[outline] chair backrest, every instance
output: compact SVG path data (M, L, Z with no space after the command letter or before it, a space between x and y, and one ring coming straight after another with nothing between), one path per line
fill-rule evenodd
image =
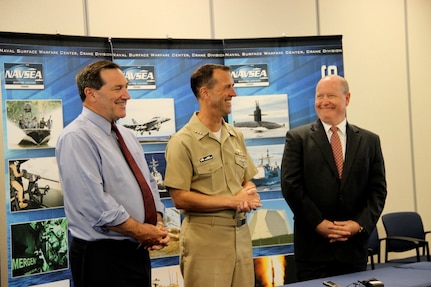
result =
M386 233L387 237L396 236L410 237L420 239L425 239L425 235L423 225L421 218L419 214L415 212L396 212L382 215L382 220ZM403 241L389 240L387 246L388 251L401 252L409 250L415 248L414 244L407 242Z
M378 235L377 228L374 228L373 232L370 235L368 242L368 249L372 251L372 255L381 253L380 252L380 244Z

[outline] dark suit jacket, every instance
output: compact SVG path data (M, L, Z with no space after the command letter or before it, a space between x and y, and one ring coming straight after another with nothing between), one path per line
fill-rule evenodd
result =
M294 214L294 244L296 260L304 261L323 262L333 261L357 264L366 264L368 234L371 233L377 222L383 209L387 192L386 186L384 162L379 137L371 132L347 123L346 134L346 149L342 180L338 179L336 166L331 147L321 121L317 119L314 123L293 129L287 132L282 164L281 177L282 193ZM354 220L364 227L366 232L354 236L345 242L330 243L315 231L316 226L325 219L332 221Z

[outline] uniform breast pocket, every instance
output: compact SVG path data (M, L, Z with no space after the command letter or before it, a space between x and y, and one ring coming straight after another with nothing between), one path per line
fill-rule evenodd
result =
M221 162L208 162L197 166L197 171L198 175L196 179L195 184L199 185L203 185L207 187L211 187L212 191L213 190L217 189L217 185L218 186L225 181L224 178L223 167Z
M242 179L244 176L245 171L247 167L247 158L243 156L236 155L235 158L235 172L238 178Z

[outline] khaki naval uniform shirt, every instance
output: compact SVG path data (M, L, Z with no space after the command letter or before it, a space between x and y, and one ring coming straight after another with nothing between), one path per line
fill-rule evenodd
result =
M169 140L166 150L166 159L167 163L164 184L169 187L184 190L188 190L208 195L231 196L239 192L242 188L243 182L250 180L257 173L257 169L247 151L242 133L235 128L223 122L220 142L210 130L200 121L195 113L190 120L188 124L184 127ZM220 212L219 216L232 216L232 209L228 212Z
M215 136L198 118L196 112L187 125L183 128L169 140L166 150L166 161L165 186L192 192L196 192L212 196L233 196L241 190L244 182L250 180L258 172L247 151L242 133L233 127L223 122L220 142ZM184 278L185 286L209 286L254 287L254 268L252 256L252 246L250 232L247 224L243 225L245 221L245 213L236 213L235 209L208 213L202 213L183 211L186 216L182 224L180 243L180 268Z

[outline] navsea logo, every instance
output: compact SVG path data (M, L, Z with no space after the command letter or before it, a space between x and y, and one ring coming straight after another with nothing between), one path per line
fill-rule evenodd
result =
M269 80L268 73L267 64L248 64L246 65L231 65L231 74L235 84L235 87L241 87L262 86L269 86Z
M43 66L42 64L20 63L4 63L4 69L5 89L44 89Z
M126 66L121 68L123 73L126 78L129 82L128 89L156 89L156 81L155 77L154 66Z

